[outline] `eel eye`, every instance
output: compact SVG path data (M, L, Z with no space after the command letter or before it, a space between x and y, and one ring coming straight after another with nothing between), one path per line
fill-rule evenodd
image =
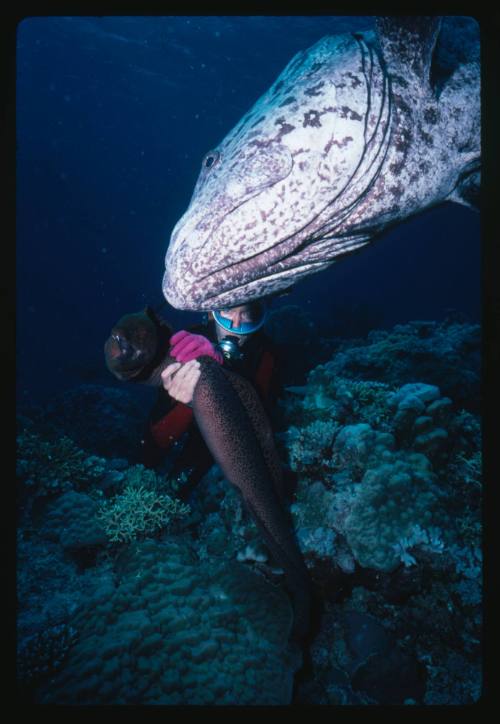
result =
M207 153L204 158L202 162L202 166L207 169L212 168L218 161L220 157L220 152L213 150Z

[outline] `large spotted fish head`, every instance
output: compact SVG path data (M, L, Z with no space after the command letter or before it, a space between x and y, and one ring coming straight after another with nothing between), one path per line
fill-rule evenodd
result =
M335 229L341 219L345 219L379 168L385 148L389 114L386 79L377 56L365 41L372 33L326 37L310 49L297 53L276 81L217 147L209 151L202 161L200 172L189 207L174 228L166 256L163 291L168 302L181 310L208 310L241 304L288 287L302 277L329 265L341 247L343 253L363 243L355 235L336 238Z

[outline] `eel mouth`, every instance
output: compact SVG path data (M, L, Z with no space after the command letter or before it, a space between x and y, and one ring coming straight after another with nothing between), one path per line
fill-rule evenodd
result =
M124 380L129 379L137 374L144 364L144 355L141 351L136 349L124 336L113 331L106 341L104 347L105 360L108 370L114 375L120 379Z

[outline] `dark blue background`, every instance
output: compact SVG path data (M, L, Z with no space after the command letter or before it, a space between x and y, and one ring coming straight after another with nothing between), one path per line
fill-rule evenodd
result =
M371 17L193 17L27 18L18 27L16 102L17 154L17 387L19 400L41 400L83 380L113 381L103 366L103 344L113 322L124 313L162 302L161 282L170 232L188 204L204 153L215 146L272 83L294 53L313 44L324 35L372 27ZM480 314L480 264L479 215L459 205L444 204L402 224L359 253L300 284L285 303L303 303L326 332L349 335L371 326L385 327L412 319L442 319L452 307L477 322ZM200 316L165 310L175 326L186 326Z

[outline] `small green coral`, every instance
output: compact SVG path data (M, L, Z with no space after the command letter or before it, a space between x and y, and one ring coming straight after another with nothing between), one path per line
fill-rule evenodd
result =
M111 542L130 542L136 538L154 535L174 521L189 515L190 507L167 495L162 495L152 489L148 490L145 486L135 486L128 483L123 492L101 506L97 514L98 519Z

